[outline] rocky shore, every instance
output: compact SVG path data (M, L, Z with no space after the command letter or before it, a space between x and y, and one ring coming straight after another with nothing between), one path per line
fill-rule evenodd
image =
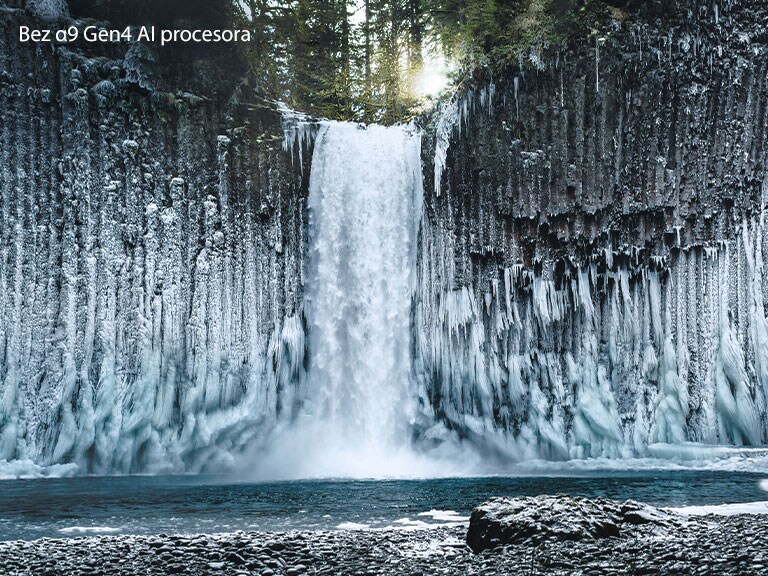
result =
M474 510L469 534L494 532L484 546L469 546L466 526L443 526L426 529L350 530L311 532L261 533L257 532L187 536L109 536L0 542L0 566L4 575L162 575L166 574L292 576L307 574L350 575L473 575L518 574L525 575L664 574L751 575L768 574L768 547L764 538L768 531L768 515L686 516L671 514L641 505L600 500L588 501L563 497L543 497L548 499L496 499Z

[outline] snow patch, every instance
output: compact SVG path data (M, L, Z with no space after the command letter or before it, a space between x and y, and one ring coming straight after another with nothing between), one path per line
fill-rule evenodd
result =
M348 522L343 522L337 525L337 529L344 530L365 530L370 528L369 524L362 523Z
M76 464L59 464L48 466L39 465L28 459L22 460L0 460L0 480L30 479L37 478L52 478L71 477L77 474L78 468Z
M672 512L689 516L714 515L727 516L747 514L768 514L768 501L759 501L756 502L729 504L701 506L695 506L668 508L666 510Z
M73 526L60 529L59 532L63 534L103 534L120 532L122 528L99 526Z

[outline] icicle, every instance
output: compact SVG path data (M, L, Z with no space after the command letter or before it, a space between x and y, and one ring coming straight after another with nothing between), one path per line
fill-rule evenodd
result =
M283 133L283 150L290 155L292 166L295 161L296 155L298 155L299 165L301 174L304 170L304 157L305 149L309 149L313 135L312 127L313 125L305 114L292 110L282 103L278 103L278 109L281 114L281 118Z
M439 113L436 130L435 137L434 176L435 190L436 196L440 197L442 177L444 171L447 158L447 154L454 129L460 124L459 115L459 106L457 101L454 97L442 107Z
M519 122L519 77L515 75L513 82L514 87L514 91L516 110L516 118Z
M600 39L596 38L595 43L595 72L596 76L595 80L596 84L596 92L598 95L600 91L599 80L599 68L600 60L599 47Z

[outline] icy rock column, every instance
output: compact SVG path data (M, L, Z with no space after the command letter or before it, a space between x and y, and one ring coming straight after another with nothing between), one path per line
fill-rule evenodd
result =
M130 52L121 59L90 58L71 47L45 52L30 44L7 52L0 87L0 134L8 144L0 153L0 460L33 461L36 465L71 464L83 473L195 471L230 465L276 422L278 412L289 404L305 358L301 305L306 189L281 147L263 134L279 130L279 115L232 105L225 114L207 99L187 93L174 96L153 91L131 74L136 62ZM18 26L32 22L27 11L0 11L0 46L16 45ZM149 93L134 91L137 82Z

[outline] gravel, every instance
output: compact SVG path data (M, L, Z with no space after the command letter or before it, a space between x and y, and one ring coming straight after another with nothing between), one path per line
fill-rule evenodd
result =
M0 542L0 573L4 575L163 575L167 574L293 576L308 574L347 575L482 575L505 574L538 575L655 574L768 575L768 515L743 515L723 517L707 516L686 518L661 532L653 525L641 526L616 537L565 539L552 532L547 537L500 544L475 555L466 543L467 527L454 525L419 529L352 530L274 533L244 532L188 536L172 535L142 536L112 535L93 537Z

